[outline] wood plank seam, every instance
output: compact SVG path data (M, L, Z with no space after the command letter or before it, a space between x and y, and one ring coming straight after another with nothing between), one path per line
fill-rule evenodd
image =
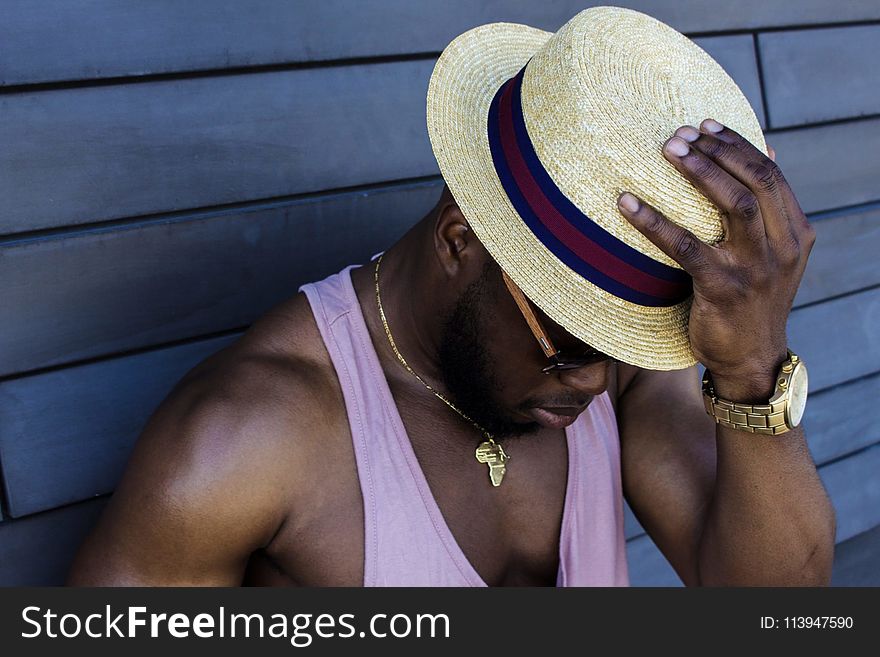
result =
M405 61L439 57L440 51L432 51L367 55L359 57L328 58L313 60L299 60L219 67L182 69L164 72L139 74L134 73L100 78L66 78L44 82L29 82L4 85L0 80L0 94L83 87L104 84L124 84L215 75L223 75L232 72L239 74L327 67ZM748 35L755 37L761 33L831 29L880 25L880 19L866 19L835 22L807 23L795 23L762 27L688 31L682 32L691 39Z
M242 334L249 328L250 324L243 326L238 326L202 335L190 336L157 344L143 346L110 354L104 354L68 363L64 363L8 375L0 377L0 384L18 379L44 374L73 367L87 366L93 364L181 346L227 336L233 336L237 334Z
M819 30L833 28L839 28L880 25L880 19L867 19L861 20L834 22L812 23L805 23L801 24L795 23L783 25L714 31L691 31L684 33L690 38L723 36L776 32L812 30Z
M775 128L765 131L765 135L771 138L775 135L803 130L855 123L866 122L880 118L880 113L874 113L870 114L862 114L857 116L845 117L820 121L816 121ZM765 111L767 112L769 121L769 110L765 107Z
M422 52L406 54L348 58L300 62L286 62L267 64L234 66L221 68L196 69L155 73L125 75L100 78L69 79L56 81L7 85L0 84L0 96L27 93L108 86L140 84L144 83L183 80L276 72L284 72L328 68L405 62L436 59L440 56L441 52Z
M7 485L3 470L3 464L1 459L0 462L0 522L8 521L11 517L9 510Z
M758 79L764 115L765 134L772 130L772 124L770 119L771 113L768 104L767 93L764 72L757 32L753 32L752 39Z
M865 213L880 209L880 200L876 201L871 201L849 205L841 206L834 208L806 213L811 223L835 218L846 215Z
M817 467L823 467L830 466L842 461L862 454L880 445L880 436L877 436L872 443L871 443L842 455L837 456L817 465Z
M858 294L872 291L880 287L880 283L878 283L847 291L825 297L793 306L792 310L800 310L823 304L824 303L834 301Z
M210 205L96 221L0 234L0 248L51 239L62 239L162 224L182 223L204 219L206 214L218 216L232 212L251 212L278 207L294 206L308 202L329 200L340 195L390 190L396 188L401 190L439 183L442 176L434 174L366 183L315 191Z

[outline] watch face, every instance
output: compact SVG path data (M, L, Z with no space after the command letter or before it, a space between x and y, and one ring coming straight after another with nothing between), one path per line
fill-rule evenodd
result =
M795 366L790 380L789 389L788 418L790 427L796 427L801 421L807 400L808 388L808 377L806 367L800 362Z

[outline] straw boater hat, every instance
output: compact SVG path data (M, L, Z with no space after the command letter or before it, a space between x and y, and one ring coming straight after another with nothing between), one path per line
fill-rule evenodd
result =
M432 74L427 97L427 122L432 147L443 176L468 222L493 258L533 302L570 333L599 350L628 363L654 370L680 369L696 363L688 338L688 318L692 297L691 277L620 215L616 198L628 190L711 245L723 239L721 212L662 156L662 146L680 125L695 125L710 117L735 130L766 153L766 146L757 117L742 92L718 63L685 36L644 13L616 7L596 7L579 13L554 34L519 24L497 23L477 27L457 37L442 53Z

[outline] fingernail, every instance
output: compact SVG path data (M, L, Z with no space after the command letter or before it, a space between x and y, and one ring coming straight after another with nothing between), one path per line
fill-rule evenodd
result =
M705 119L702 123L702 127L708 131L714 133L719 133L724 129L723 125L712 119Z
M638 199L630 193L625 193L619 197L618 203L621 207L629 212L637 212L640 206Z
M691 126L681 126L675 133L675 135L689 142L693 142L697 140L700 136L700 132L695 128Z
M687 143L680 138L674 137L667 142L666 147L667 152L678 157L681 157L685 155L689 152L689 147Z

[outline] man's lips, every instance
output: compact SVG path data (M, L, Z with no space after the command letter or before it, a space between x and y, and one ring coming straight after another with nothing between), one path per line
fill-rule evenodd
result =
M548 428L557 429L564 428L574 423L577 418L587 407L592 400L583 406L556 406L534 407L528 410L526 414L541 425Z

